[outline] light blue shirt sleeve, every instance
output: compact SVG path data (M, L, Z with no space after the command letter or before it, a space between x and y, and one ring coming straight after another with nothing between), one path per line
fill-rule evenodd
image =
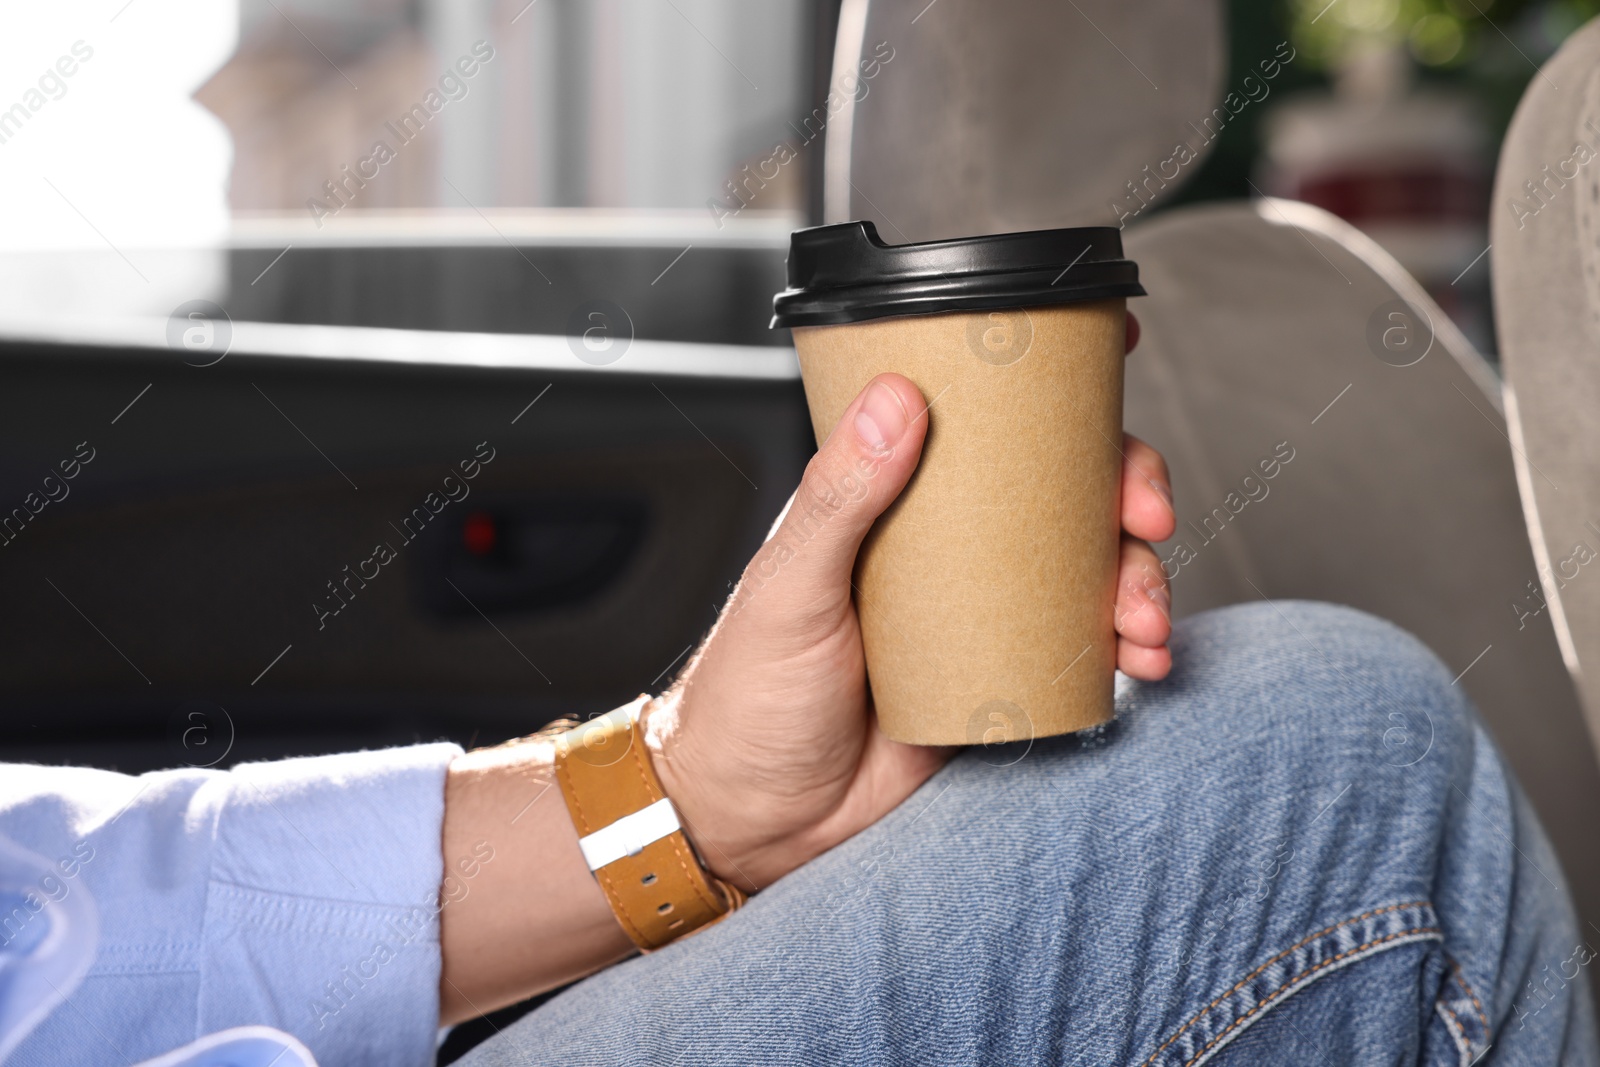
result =
M434 1062L438 1028L440 847L445 770L458 746L432 745L245 765L226 771L183 769L132 777L98 770L0 764L0 835L55 863L58 894L84 888L99 910L99 946L82 984L7 1058L6 1067L133 1064L234 1026L270 1026L296 1036L325 1065L425 1066Z

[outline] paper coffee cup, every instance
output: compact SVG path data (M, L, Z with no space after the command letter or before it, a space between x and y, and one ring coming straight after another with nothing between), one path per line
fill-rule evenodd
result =
M858 559L855 586L869 681L881 728L892 739L919 744L987 744L1067 733L1110 719L1116 642L1113 617L1119 550L1125 296L1143 294L1135 265L1123 258L1117 229L1080 228L901 246L884 246L870 222L799 230L790 245L789 289L776 298L774 325L792 325L816 437L823 440L861 389L877 374L892 370L913 380L931 404L924 454L910 484L870 532Z

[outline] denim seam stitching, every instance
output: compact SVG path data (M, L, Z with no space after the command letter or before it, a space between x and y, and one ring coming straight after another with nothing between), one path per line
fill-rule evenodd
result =
M1338 930L1373 917L1405 909L1431 905L1425 900L1415 900L1370 910L1360 915L1349 918L1310 935L1270 958L1228 990L1220 995L1193 1016L1153 1053L1141 1067L1150 1067L1160 1055L1211 1010L1238 991L1273 965L1306 945Z
M1421 935L1443 933L1439 927L1417 927L1396 932L1352 948L1327 959L1287 980L1217 1035L1193 1057L1184 1063L1184 1067L1191 1067L1231 1032L1265 1009L1273 1005L1285 992L1316 973L1346 958L1398 939Z
M1483 1050L1475 1051L1476 1041L1472 1030L1449 1005L1442 995L1435 1005L1437 1011L1445 1017L1446 1027L1456 1045L1462 1064L1475 1063L1475 1055L1481 1055ZM1453 981L1472 1003L1482 1026L1482 1040L1485 1050L1492 1045L1492 1031L1480 1001L1472 987L1467 981L1459 963L1446 953L1451 969L1449 981Z
M1455 979L1466 993L1471 1000L1487 1035L1492 1034L1492 1028L1481 1003L1476 993L1466 979L1460 964L1452 960Z
M1464 1065L1470 1064L1470 1044L1460 1021L1454 1012L1442 1002L1435 1002L1435 1010L1440 1016L1457 1049L1458 1057L1458 1062Z

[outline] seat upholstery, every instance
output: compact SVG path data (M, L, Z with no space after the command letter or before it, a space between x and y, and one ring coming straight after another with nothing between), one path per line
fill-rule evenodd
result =
M1600 737L1600 566L1600 19L1576 32L1529 85L1502 147L1491 214L1493 289L1501 356L1509 385L1511 436L1540 571L1541 587L1529 594L1544 601L1564 647L1566 662L1585 698L1591 729Z
M1180 532L1158 550L1172 579L1175 612L1180 616L1232 602L1300 597L1348 604L1392 620L1416 634L1451 666L1479 707L1550 831L1585 913L1600 922L1600 858L1593 850L1593 813L1600 804L1600 777L1574 688L1564 668L1548 612L1532 613L1527 584L1535 575L1495 373L1415 281L1388 254L1354 228L1317 208L1286 200L1201 205L1168 212L1125 235L1151 296L1133 302L1145 335L1127 367L1126 426L1164 452L1172 469ZM1415 752L1415 736L1429 727L1400 717L1375 751Z

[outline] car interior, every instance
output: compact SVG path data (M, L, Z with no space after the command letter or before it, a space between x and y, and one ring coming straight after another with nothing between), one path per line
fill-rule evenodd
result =
M1018 0L999 18L986 6L922 0L784 0L765 12L686 4L697 21L717 18L724 49L670 9L629 23L621 6L544 3L288 6L241 3L238 30L184 92L233 132L236 172L261 147L265 85L318 61L281 22L293 14L359 82L378 82L381 55L425 72L443 31L494 38L498 125L441 140L446 160L525 126L536 148L504 147L502 171L543 167L545 201L505 204L440 168L426 204L365 202L327 166L354 206L345 214L240 189L223 235L168 244L4 249L0 306L0 583L7 592L0 688L3 759L145 771L441 740L492 745L566 715L584 718L666 685L702 637L795 486L815 443L789 334L768 327L793 228L867 218L893 243L1042 227L1116 225L1150 295L1133 301L1143 338L1127 364L1126 424L1171 463L1179 532L1162 546L1179 617L1228 603L1306 598L1349 604L1398 622L1438 652L1482 714L1549 830L1586 926L1599 923L1600 579L1587 564L1600 544L1595 171L1543 179L1600 120L1600 22L1575 27L1531 70L1463 243L1444 274L1359 210L1337 211L1291 179L1295 113L1280 112L1277 167L1253 170L1223 126L1280 104L1311 51L1267 5L1201 0ZM749 80L770 81L778 124L726 107L727 146L664 133L655 152L705 156L724 180L658 205L632 193L622 130L721 100ZM1430 725L1396 713L1373 758L1402 764L1426 754ZM440 1055L446 1063L529 1004L459 1027ZM685 56L619 74L668 25ZM1241 479L1275 456L1278 477L1241 490ZM546 164L550 144L575 157Z

